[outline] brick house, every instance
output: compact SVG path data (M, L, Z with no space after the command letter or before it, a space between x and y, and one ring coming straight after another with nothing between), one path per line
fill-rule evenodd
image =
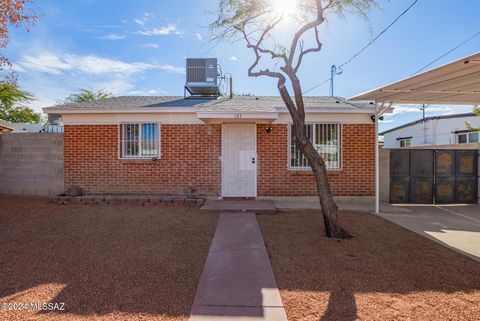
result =
M254 197L311 196L316 194L314 178L306 160L296 147L291 128L291 118L280 97L243 97L207 99L176 97L118 97L87 103L63 105L45 108L47 114L60 114L64 124L64 174L65 188L78 185L88 194L148 194L179 195L192 192L196 194L211 197ZM372 119L374 104L354 102L337 97L305 97L306 107L307 132L327 164L330 182L335 196L373 197L375 192L375 125Z

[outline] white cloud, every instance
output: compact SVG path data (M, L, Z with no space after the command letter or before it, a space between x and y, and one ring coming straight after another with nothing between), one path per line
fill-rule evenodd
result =
M153 28L139 31L138 34L146 36L163 36L175 34L173 35L179 35L183 33L181 32L180 32L175 24L169 24L169 25L156 28Z
M144 12L141 17L140 17L133 19L133 22L138 25L140 26L144 26L150 19L154 17L154 16L152 13Z
M151 90L133 90L127 93L130 95L136 95L141 96L150 95L154 95L162 93L162 94L166 93L165 91L161 90L161 91L153 89L149 89Z
M134 19L133 22L137 24L138 25L139 25L143 26L145 23L146 22L140 19Z
M31 103L35 110L40 111L41 107L50 106L63 100L68 94L77 91L81 88L93 88L104 89L118 95L145 95L166 94L159 89L142 89L142 72L155 70L159 72L179 74L185 74L185 68L169 64L138 62L127 62L117 59L112 59L95 55L81 55L56 53L36 48L35 54L26 54L13 64L16 71L28 73L28 77L20 77L20 86L34 95L38 99Z
M203 38L203 36L199 33L195 33L197 34L193 34L197 37L197 39L201 41Z
M385 114L386 117L408 113L420 113L421 111L422 110L418 107L420 106L412 105L395 105L394 109L392 114ZM436 105L434 106L427 106L426 108L426 112L429 113L433 112L436 113L444 114L455 113L454 109L452 109L452 106L446 106Z
M127 92L133 89L134 87L128 79L129 78L123 77L116 77L113 79L95 83L95 87L93 88L100 88L105 90L111 92L116 95L123 95Z
M16 72L26 72L26 70L19 65L14 63L12 63L12 69Z
M24 70L28 69L30 70L34 70L50 74L59 74L64 71L71 70L72 66L62 59L56 55L48 52L44 52L36 55L37 56L27 55L23 56L22 61L17 64Z
M239 61L239 59L235 56L231 56L229 59L229 60L234 61Z
M155 43L148 43L140 45L140 47L145 48L155 48L155 49L160 47L159 44Z
M92 55L86 56L66 55L65 60L70 64L76 69L83 72L93 74L115 73L130 74L156 68L153 65L141 62L127 63L119 60L104 58Z
M21 61L17 64L25 70L31 70L45 73L58 75L66 71L79 72L96 75L112 73L123 74L130 74L143 71L150 69L160 68L151 64L140 62L129 63L114 59L105 58L93 55L82 56L70 54L66 54L61 56L48 52L43 52L36 55L24 55Z
M179 73L184 74L185 72L185 68L183 67L177 67L172 65L166 64L165 65L161 65L157 68L166 72L173 73Z
M126 36L125 35L113 34L108 34L108 35L101 37L101 39L108 40L120 40L126 38Z

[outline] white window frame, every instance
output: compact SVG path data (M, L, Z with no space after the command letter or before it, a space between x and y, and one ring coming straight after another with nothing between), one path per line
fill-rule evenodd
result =
M336 122L306 122L305 125L336 125L338 130L337 131L337 140L339 143L337 147L339 149L338 156L338 167L329 166L329 162L325 161L327 171L341 171L343 168L343 127L342 123ZM292 157L291 153L292 145L292 128L293 124L289 122L288 127L288 142L287 146L288 158L288 171L311 171L311 167L309 165L303 166L292 166ZM316 130L313 128L312 136L312 140L315 141Z
M403 138L398 140L399 142L400 149L401 148L407 148L411 147L412 139L411 137L407 138ZM402 142L406 143L405 144L405 146L402 146Z
M459 144L477 143L480 143L480 131L474 131L470 132L466 132L458 133L455 134L456 138L456 143ZM470 135L473 135L471 134L476 134L479 136L479 140L476 142L470 142ZM464 143L459 142L459 137L463 135L467 136L466 137L466 142Z
M118 124L118 159L129 160L153 160L161 158L161 124L154 122L126 122ZM146 125L148 124L152 124L157 126L157 134L153 141L157 143L157 153L154 155L148 155L142 156L142 129L142 125ZM138 144L138 155L125 155L124 133L127 125L139 125Z

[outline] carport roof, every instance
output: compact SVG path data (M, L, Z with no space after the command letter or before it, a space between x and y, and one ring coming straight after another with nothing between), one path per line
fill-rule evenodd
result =
M469 105L480 104L480 52L474 54L433 69L396 82L350 98L352 100L372 100L378 103L423 104L436 104Z

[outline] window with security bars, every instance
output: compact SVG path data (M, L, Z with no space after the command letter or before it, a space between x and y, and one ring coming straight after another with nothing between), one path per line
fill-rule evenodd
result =
M153 123L129 123L127 124L121 124L119 132L119 136L121 137L119 147L119 157L126 159L148 159L159 158L160 154L160 125Z
M307 124L305 125L307 137L311 140L315 149L324 160L326 164L327 169L341 169L341 125L333 123L316 123L314 124ZM290 128L289 153L289 165L290 169L299 170L306 170L310 169L307 158L303 154L297 146L293 124Z

